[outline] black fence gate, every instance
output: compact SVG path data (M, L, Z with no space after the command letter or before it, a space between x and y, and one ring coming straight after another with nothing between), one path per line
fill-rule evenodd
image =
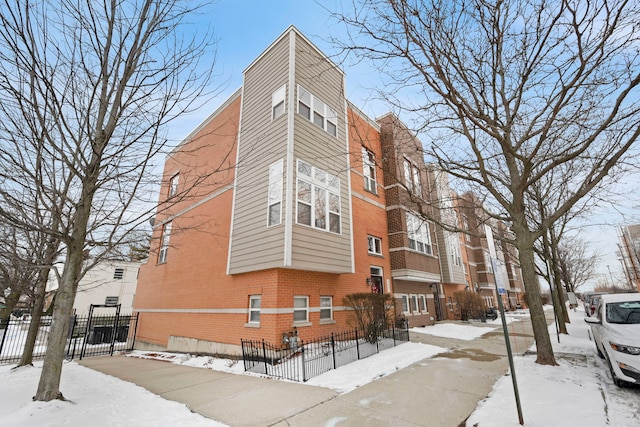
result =
M65 354L66 359L80 359L84 357L102 355L112 355L116 352L133 350L138 322L138 313L128 314L117 313L113 315L89 315L83 316L73 315L70 319ZM26 340L31 320L28 316L18 319L11 319L0 326L0 364L16 363L20 361ZM51 316L41 317L32 357L33 360L43 359L46 353L48 337L52 322Z

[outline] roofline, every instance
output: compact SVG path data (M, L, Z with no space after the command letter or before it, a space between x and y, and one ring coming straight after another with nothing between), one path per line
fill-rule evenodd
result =
M279 36L256 58L244 69L242 73L244 74L264 56L278 43L283 39L288 36L290 32L293 32L307 42L320 56L331 64L340 72L343 77L345 76L345 72L333 61L326 55L312 42L301 32L293 25L291 25Z
M174 154L186 144L191 141L193 137L207 125L219 114L224 110L234 101L241 95L241 88L239 88L217 108L205 119L192 131L184 138L166 155L167 159L171 157Z
M371 118L352 102L346 98L347 106L350 108L357 114L364 119L373 127L378 131L381 129L380 124L375 121L375 120Z

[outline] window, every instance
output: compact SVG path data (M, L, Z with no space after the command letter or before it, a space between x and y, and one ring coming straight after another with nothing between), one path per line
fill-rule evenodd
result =
M294 296L294 322L308 322L308 296Z
M407 159L405 157L403 164L405 183L407 189L422 198L422 189L419 169L414 165Z
M169 223L164 224L162 232L161 240L161 244L159 252L158 263L165 263L167 259L167 254L169 245L172 223L168 222Z
M119 297L117 296L106 296L105 299L105 305L111 306L115 306L118 305L119 299Z
M421 220L409 212L406 212L407 232L409 243L409 247L414 250L430 255L433 253L431 243L429 226L427 222Z
M469 226L468 217L465 215L463 215L462 218L463 229L468 232L469 232ZM465 233L465 238L466 242L471 242L471 236L469 233Z
M486 251L484 252L485 258L485 263L487 271L487 272L492 273L493 273L493 268L492 261L490 255L488 251Z
M341 229L340 198L340 180L336 177L301 160L298 160L297 171L298 171L297 186L297 213L296 220L298 224L305 225L339 234Z
M114 272L113 279L123 279L124 273L124 269L122 268L115 268Z
M420 305L419 307L421 312L425 313L429 312L428 311L426 300L426 296L424 295L420 295L419 297Z
M281 87L272 94L272 120L274 120L281 116L285 113L285 103L286 89L286 85L284 85Z
M368 236L368 252L371 254L382 255L381 240L381 239L376 237L370 236Z
M376 177L375 158L373 153L368 150L364 147L362 147L363 174L364 178L364 186L365 190L369 191L377 195L376 181Z
M487 306L487 307L491 308L494 307L494 302L492 297L490 296L485 296L483 297Z
M420 173L418 168L414 166L412 166L413 180L413 192L417 195L421 197L422 195L422 189L420 177Z
M411 295L411 311L414 312L418 312L418 299L417 295Z
M277 225L281 223L282 188L283 186L283 161L282 159L269 166L269 178L268 201L268 226Z
M456 266L461 266L462 264L461 257L461 253L460 249L458 236L454 234L448 234L449 243L451 255L450 253L452 264Z
M249 314L248 323L260 323L261 296L262 295L251 295L249 298Z
M413 187L412 174L412 170L411 163L406 159L404 159L403 166L404 170L405 184L407 188L407 189L411 190Z
M330 296L321 296L320 299L320 320L332 320L332 297Z
M323 102L301 86L298 86L298 114L313 122L313 123L333 136L337 136L337 112Z
M169 184L169 191L168 196L171 197L177 194L178 190L179 178L179 174L176 174L171 177Z
M300 86L298 86L298 113L309 120L311 120L311 100L312 96L310 93Z
M326 131L331 135L335 137L337 136L337 112L327 106Z
M325 104L321 101L316 98L314 101L314 112L313 121L319 128L325 129L325 116L324 118L325 110Z
M405 313L409 313L409 299L407 295L403 295L401 296L402 302L402 311Z

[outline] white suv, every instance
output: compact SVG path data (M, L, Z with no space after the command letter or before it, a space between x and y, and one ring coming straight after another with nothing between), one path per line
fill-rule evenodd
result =
M607 359L615 385L621 386L626 382L640 384L640 293L628 293L626 294L610 294L602 295L599 303L593 316L584 318L586 322L590 324L596 347L599 356Z

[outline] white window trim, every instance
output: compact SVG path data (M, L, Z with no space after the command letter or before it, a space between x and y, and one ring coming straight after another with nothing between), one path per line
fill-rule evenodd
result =
M418 168L414 165L412 165L413 190L414 194L418 195L421 199L422 197L422 185L421 181L420 172Z
M419 306L418 303L418 296L415 294L410 294L410 309L413 314L416 314L420 312Z
M298 159L296 169L297 173L296 192L296 224L306 226L336 234L342 234L342 218L341 209L340 182L339 178L302 160ZM319 226L316 220L317 208L319 206L316 202L319 197L318 192L324 191L324 227ZM299 203L310 207L310 224L300 222L298 214ZM299 199L301 181L311 186L310 202ZM337 217L338 231L331 230L331 221L332 217ZM301 164L309 167L311 175L306 175L300 172ZM330 202L332 197L337 198L337 202L338 210L333 210Z
M403 166L405 185L408 190L422 199L422 185L420 173L420 169L412 162L408 158L403 158Z
M374 236L369 235L367 236L368 242L367 241L368 247L368 252L369 254L382 256L382 239ZM374 250L373 251L371 250L372 246L372 241ZM379 249L379 251L376 250Z
M286 83L278 89L272 94L272 110L271 118L272 116L272 121L277 119L282 116L286 114L286 101L285 103L286 95ZM279 106L283 106L279 113L276 112Z
M333 298L332 296L328 296L324 295L326 296L320 296L320 322L323 323L330 323L334 322L333 313ZM322 316L322 312L328 310L329 312L329 317L327 318L323 318ZM323 307L322 302L328 299L329 303L329 307Z
M293 301L293 310L294 324L309 324L309 297L301 295L295 295ZM305 316L305 320L296 320L295 317L296 312L300 312L304 310ZM296 307L295 301L303 299L305 300L305 308Z
M169 182L169 186L168 197L171 197L178 193L179 177L179 173L175 173L170 179Z
M418 218L418 217L407 211L406 214L407 234L410 245L410 249L422 253L429 255L433 255L433 248L431 239L429 223ZM414 241L414 247L411 247L411 241ZM422 244L422 251L420 248L419 243Z
M450 250L451 254L451 259L452 265L457 266L462 266L462 262L460 246L458 236L454 234L450 234L448 237Z
M282 224L282 204L283 182L283 160L281 159L269 166L268 200L267 213L267 227L278 225ZM279 204L279 214L276 221L271 222L271 207Z
M172 222L167 222L169 223L164 224L162 230L161 240L161 244L160 249L158 255L158 264L166 263L167 259L167 254L169 246L172 224Z
M402 312L405 314L410 314L410 309L409 296L406 294L402 294L400 295L399 295L402 301ZM405 309L406 306L406 311Z
M247 323L251 325L260 325L261 305L261 295L249 295L249 301L248 316ZM252 313L258 312L258 320L252 320ZM258 307L253 307L252 301L258 301Z
M311 93L311 92L302 86L298 84L297 109L298 113L325 131L330 135L337 138L338 113L330 107L324 102ZM300 113L300 102L310 109L310 113L308 118L303 114ZM303 93L308 94L310 99L308 100L302 99L301 94ZM318 124L316 120L316 116L321 117L322 124Z
M362 150L363 176L364 176L364 189L374 194L377 194L376 167L375 162L375 158L374 153L370 151L365 147L363 145Z
M419 308L422 313L428 313L428 305L426 295L421 295L423 294L419 295Z

